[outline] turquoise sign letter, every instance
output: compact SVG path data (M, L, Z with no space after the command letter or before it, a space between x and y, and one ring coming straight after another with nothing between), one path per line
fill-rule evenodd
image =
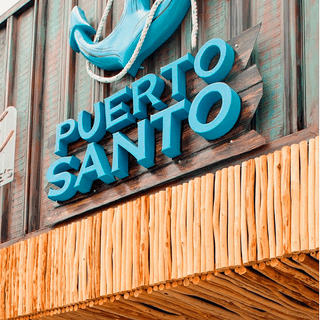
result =
M132 154L137 160L138 163L146 168L152 167L154 165L155 151L155 135L154 128L150 124L149 120L145 119L138 123L138 146L133 143L127 136L120 132L113 134L113 156L112 173L116 176L121 179L127 177L128 175L129 158L128 153Z
M59 159L52 164L49 168L47 172L47 178L49 182L60 188L59 190L54 189L50 189L48 194L48 198L54 201L64 201L68 200L74 196L78 192L74 189L74 185L77 178L76 176L66 171L71 169L78 170L80 166L80 160L74 156L66 157Z
M132 83L133 103L133 115L137 118L141 120L147 117L147 104L150 103L157 110L162 110L168 106L159 99L163 92L165 87L165 82L160 78L154 74L148 74L142 78Z
M94 103L95 114L93 126L91 123L92 121L92 115L86 111L83 111L78 114L78 127L79 133L81 138L89 142L99 142L104 136L106 132L105 106L102 102Z
M235 124L239 116L241 107L241 100L237 93L226 84L221 82L212 84L204 88L195 98L191 106L189 114L189 124L192 129L207 140L214 140L224 135L230 131ZM222 98L222 104L220 112L215 119L208 123L207 122L208 113L213 105L220 100Z
M107 184L109 184L115 181L114 177L111 173L111 168L105 152L103 147L95 143L92 143L88 145L86 153L77 179L75 185L75 189L81 193L85 193L89 192L92 186L93 181L98 179L102 181Z
M56 126L56 139L55 150L55 154L61 157L63 157L67 155L68 151L68 144L77 141L80 137L78 130L78 125L76 121L72 119L69 119L61 123Z
M221 81L228 75L231 70L234 63L235 56L233 48L221 39L217 38L209 41L203 45L197 54L194 63L194 69L197 75L209 84ZM219 61L213 69L209 70L209 66L211 61L217 54L221 54L220 55Z
M162 151L167 157L173 158L181 154L180 146L181 140L181 121L188 118L188 115L191 103L186 99L182 100L184 101L179 102L172 106L166 109L151 116L151 124L157 129L162 131Z

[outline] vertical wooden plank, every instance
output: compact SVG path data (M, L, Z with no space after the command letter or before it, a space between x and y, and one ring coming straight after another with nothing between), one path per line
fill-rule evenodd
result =
M243 262L244 264L249 262L248 248L247 229L247 219L246 204L246 200L247 178L247 163L246 161L242 163L241 180L241 242L242 256Z
M205 214L206 206L205 208L206 186L206 176L202 176L201 179L201 273L207 272L206 271L206 258L205 239L205 227L206 223L205 218Z
M285 0L281 2L282 6L281 7L282 21L283 26L281 32L281 42L283 55L282 68L282 76L285 89L283 93L283 111L285 119L285 135L298 131L299 127L301 128L301 117L302 119L301 110L302 99L301 80L301 69L300 71L301 64L300 60L302 47L301 44L301 25L300 16L301 14L300 1L295 1Z
M276 248L276 255L278 256L282 256L283 254L283 220L282 216L281 195L281 152L277 150L274 154L274 197L275 215L276 237L277 241L276 242L277 247Z
M306 141L304 141L299 144L300 146L300 179L301 183L300 192L300 242L302 251L309 250L308 222L308 146Z
M154 246L155 226L155 195L151 193L150 198L149 205L150 215L149 228L149 232L150 258L150 284L154 284L155 283L154 276L154 271L155 255Z
M62 35L61 44L62 42L61 51L60 61L59 80L59 92L58 94L60 98L58 107L59 113L59 123L71 118L77 116L73 114L74 103L73 98L75 86L74 78L75 76L75 65L76 57L75 53L72 49L69 44L69 34L68 30L69 26L69 16L71 11L73 7L77 5L78 0L70 0L72 1L65 2L62 9L62 14L61 25Z
M4 272L2 272L0 278L0 317L1 319L5 319L5 276ZM5 266L5 250L7 249L0 249L0 266L1 270L4 270ZM21 311L22 309L22 302L21 304L22 297L19 296L19 315L21 315L20 309ZM21 287L21 282L20 284L20 289Z
M159 283L159 193L156 193L155 196L155 207L154 205L155 211L155 219L154 238L154 247L153 245L154 251L154 282L155 284Z
M256 44L257 54L253 56L253 62L259 66L259 70L264 80L263 96L261 102L264 107L255 116L255 122L256 130L266 138L267 142L275 140L285 135L287 130L286 125L287 119L286 110L279 106L284 106L284 98L286 90L284 77L283 74L284 70L283 68L284 54L286 51L282 50L284 25L283 14L285 9L282 0L276 0L272 1L266 0L251 0L251 15L252 25L262 22L260 33ZM272 44L265 41L265 39L272 39Z
M27 248L27 243L26 241L22 241L21 243L20 241L20 249L19 270L19 283L18 304L18 315L21 316L24 314L23 306L25 305L26 287L26 276L25 278L26 272L26 268ZM2 306L1 299L1 290L3 289L0 289L0 318L2 318L1 315L1 310ZM1 255L1 251L3 250L0 250L0 262L2 258ZM3 270L2 266L0 270ZM0 282L1 284L1 280L0 278ZM0 284L0 288L2 288L1 286Z
M33 280L34 260L35 238L29 238L27 242L28 246L27 257L27 267L26 288L26 313L29 314L33 312L32 307L33 287ZM10 303L10 299L8 302Z
M318 198L319 192L319 137L318 135L315 139L315 213L315 247L319 249L319 196Z
M14 78L15 66L15 55L14 53L16 49L16 17L12 15L7 20L6 30L5 51L5 57L6 55L4 71L5 75L4 77L5 81L4 92L4 100L0 110L2 112L8 107L13 104L12 90ZM4 242L7 241L9 236L8 223L4 222L9 220L10 211L10 207L12 188L12 183L3 186L0 190L0 208L1 216L0 235L1 237L0 242Z
M107 284L106 275L107 247L107 236L108 230L111 226L107 224L108 211L104 211L102 212L101 233L101 255L100 276L100 295L102 296L106 296L107 294Z
M48 234L40 234L39 239L40 239L39 244L38 265L38 274L37 281L38 279L37 290L37 299L38 297L37 306L37 311L45 310L45 301L46 295L44 294L45 292L45 276L46 272L47 256L47 254Z
M126 289L126 264L127 244L126 237L127 223L128 219L127 218L127 205L123 203L122 208L122 244L121 248L122 252L121 261L121 290L123 293Z
M71 270L70 266L72 262L73 265L73 258L71 258L71 252L70 248L71 244L71 229L72 225L70 224L66 226L65 236L66 238L65 258L65 305L69 305L71 303L70 296L70 286L71 274Z
M240 165L236 165L234 168L234 177L235 209L235 218L234 239L235 263L235 266L240 266L241 264L241 169Z
M188 183L183 183L182 190L181 206L180 221L180 234L181 238L182 254L182 276L185 277L187 276L187 268L188 264L187 257L187 232L186 228L187 220L187 207L188 187Z
M182 248L181 233L181 229L180 224L181 226L182 204L182 189L183 189L182 185L178 185L177 188L177 215L176 230L176 234L177 254L177 264L178 278L182 278L183 276L183 255Z
M213 223L213 198L214 180L214 176L211 172L206 175L206 200L205 204L206 208L206 226L205 230L206 242L206 266L207 272L213 271L215 270L214 263L214 246Z
M164 282L165 280L165 274L164 259L164 255L165 235L165 229L166 231L165 224L165 210L166 196L166 192L164 191L160 191L159 194L159 282Z
M193 248L194 256L194 265L193 269L195 274L200 274L201 266L201 178L197 176L194 180L194 228L193 232L194 236Z
M309 241L309 249L315 249L315 204L315 150L315 139L310 139L309 142L309 146L308 169L308 221Z
M50 309L51 303L51 299L50 301L52 289L51 282L51 274L53 258L52 257L52 241L53 233L51 230L48 234L47 256L47 262L46 267L47 265L46 272L46 276L45 281L46 285L45 296L46 296L45 307L46 310ZM24 276L24 279L25 281L25 277ZM24 274L25 275L25 271Z
M267 165L267 156L264 155L260 157L260 165L261 197L260 218L259 222L260 224L258 228L260 229L259 234L260 234L261 252L261 258L264 260L270 258L269 247L268 232L268 228L267 205L268 178Z
M100 251L101 245L101 233L102 215L100 212L96 217L96 223L95 227L96 231L95 232L95 236L93 240L94 256L94 272L95 270L93 285L93 297L96 298L100 296L100 268L101 258L102 260L100 253L102 252Z
M112 208L107 210L107 223L108 229L106 241L107 241L106 260L106 271L107 291L107 295L109 295L113 293L113 287L114 289L113 280L113 276L115 272L113 270L113 265L112 261L113 253L113 235L114 237L113 229L113 225L115 224L114 220L114 208L113 210ZM131 208L131 213L132 211L132 204L131 207L129 205L129 211Z
M16 252L15 257L15 285L14 300L12 301L15 301L14 306L14 317L17 317L18 315L18 302L17 304L19 297L19 286L20 276L19 278L20 271L19 267L20 259L20 244L19 242L15 244L15 248ZM42 298L42 302L44 300L43 296ZM44 271L45 273L45 270ZM44 289L44 286L43 287Z
M257 240L256 227L254 213L254 196L255 174L255 161L250 159L247 163L247 177L246 182L247 186L246 191L246 202L247 212L248 234L248 250L249 262L256 261L257 257L256 252L257 254Z
M214 200L213 221L213 225L214 233L215 247L214 252L215 250L215 257L216 269L218 269L222 267L221 260L220 229L220 214L221 192L221 178L222 174L221 170L220 170L215 173L215 179L214 196Z
M226 168L222 169L221 186L221 196L220 219L220 245L221 267L225 269L228 265L228 233L227 229L228 223L227 218L228 220L228 170L229 169Z
M86 250L86 265L87 273L85 297L87 299L91 299L93 298L92 285L94 277L93 264L94 266L93 247L93 243L92 239L94 236L93 232L94 222L94 218L95 217L91 216L87 218L86 233L86 238L85 242Z
M83 302L86 298L86 278L87 274L86 263L87 255L86 257L87 252L86 247L86 243L87 231L86 233L87 225L87 219L85 219L81 221L80 245L80 250L79 255L80 253L79 260L79 285L78 289L79 295L79 300Z
M172 275L172 264L171 249L170 245L171 241L171 208L172 196L172 192L171 188L166 188L166 196L165 217L165 251L164 255L165 267L165 280L171 279Z
M133 253L133 203L128 201L127 206L127 223L126 240L127 244L126 249L127 250L126 255L126 290L128 290L132 289L132 273Z
M187 203L187 275L191 277L194 273L194 255L193 246L194 236L193 232L194 226L194 181L190 180L188 184Z
M133 217L133 282L133 288L135 288L139 287L140 264L140 249L141 227L141 199L139 198L134 201L133 206L134 210Z
M39 201L41 186L40 170L32 164L41 162L41 150L42 130L43 102L44 74L45 46L45 36L47 1L40 1L38 0L34 2L33 23L33 31L30 58L30 80L28 106L28 123L26 161L26 177L24 186L26 193L24 201L24 229L28 232L34 231L38 229L40 225L40 210Z
M78 267L75 268L74 266L76 258L75 256L76 254L76 244L77 240L76 236L77 230L77 223L75 222L70 225L70 235L69 250L68 254L69 258L69 262L68 260L70 278L69 283L69 299L68 297L69 304L73 302L73 293L72 291L73 287L72 285L74 276L77 274Z
M122 208L120 205L117 207L116 216L116 228L115 241L116 239L115 247L116 245L115 252L116 252L115 259L115 268L114 270L116 274L115 282L116 284L116 289L115 293L119 293L121 290L121 249L122 229ZM135 242L134 245L135 247Z
M112 255L112 280L113 285L112 292L113 293L117 292L116 277L118 276L117 272L118 272L117 266L117 262L116 258L117 254L116 237L116 228L117 220L118 210L117 206L114 210L114 215L112 223L112 248L113 246Z
M276 256L276 241L275 232L274 203L274 156L273 154L269 154L267 155L268 167L268 179L267 200L267 205L268 227L269 241L270 251L270 258L275 258Z
M319 126L318 122L319 118L319 97L318 93L319 85L319 68L317 67L319 64L319 47L314 45L319 43L319 1L313 0L302 0L302 11L303 19L302 17L303 43L303 53L302 68L303 86L304 96L305 114L306 118L305 125L309 127L312 125Z
M199 6L199 18L200 16L199 25L199 46L201 46L209 40L218 37L225 40L228 40L229 10L228 12L229 3L225 1L202 1Z
M176 234L177 226L177 187L173 185L172 189L172 193L171 214L171 241L172 261L172 278L173 280L178 278L177 261L177 232ZM151 251L153 250L150 250L150 262L152 261L151 258ZM150 263L150 275L151 273L151 265ZM150 216L150 220L151 222L151 218ZM151 239L150 237L150 241L151 243Z
M12 269L11 257L12 253L11 252L11 247L9 247L7 251L7 255L6 268L5 267L6 273L6 283L5 298L6 296L5 303L5 318L10 318L11 316L11 289L11 283L10 278ZM30 292L29 290L30 298L28 301L29 303L29 308L31 311L32 307L32 280L27 283L31 283L31 290ZM33 270L32 268L28 275L31 274L30 278L29 276L29 280L32 276L32 272ZM28 287L29 289L30 290L30 284Z
M149 198L145 196L144 195L141 199L141 234L140 257L140 268L142 276L139 286L149 285L149 256L148 258L149 246L148 228L149 218ZM130 285L126 288L131 289ZM129 254L128 256L127 254L127 260L128 258ZM129 272L131 271L130 269Z
M235 265L235 255L234 240L235 218L235 192L234 171L234 167L228 167L228 263L229 267L234 267Z
M76 222L76 246L74 256L73 269L73 273L71 289L72 301L74 303L80 300L79 290L78 289L80 285L80 282L78 276L80 273L80 265L81 245L82 240L81 238L82 236L81 231L82 221L80 221Z
M260 219L261 199L261 179L260 175L261 171L261 167L260 158L255 158L255 169L256 167L255 174L255 181L256 179L255 188L255 201L254 199L255 205L255 219L256 223L257 241L257 254L258 260L262 260L262 246L260 234Z
M300 180L299 176L300 172L300 164L299 160L300 152L299 145L294 143L291 147L291 208L292 212L291 229L291 252L299 252L300 250L300 192Z
M290 176L291 156L290 147L286 146L281 149L281 202L282 206L283 228L283 238L284 254L291 252L291 209L290 186Z

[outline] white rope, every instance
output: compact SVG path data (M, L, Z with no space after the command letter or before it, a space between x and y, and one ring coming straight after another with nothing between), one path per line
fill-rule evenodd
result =
M153 5L151 9L140 38L138 43L132 56L124 68L117 75L110 77L103 77L95 74L91 69L89 60L86 63L86 69L91 78L97 81L104 83L111 83L119 80L123 78L127 73L136 60L140 52L148 31L150 27L156 11L160 5L164 0L156 0ZM191 0L192 14L192 21L193 27L192 31L191 40L192 48L196 47L197 36L198 32L197 6L196 0ZM102 31L104 25L114 0L108 0L107 5L105 9L96 34L94 40L95 43L99 41Z

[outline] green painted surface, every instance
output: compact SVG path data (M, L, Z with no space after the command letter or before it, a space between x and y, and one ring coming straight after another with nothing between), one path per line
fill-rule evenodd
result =
M16 23L16 30L18 31L16 35L16 58L14 65L14 75L12 95L9 99L9 104L16 107L18 115L17 120L16 147L14 180L11 186L11 192L10 211L8 235L9 239L11 239L22 233L22 225L24 213L23 211L25 194L24 193L24 188L26 176L26 160L27 150L26 146L27 142L27 134L29 121L28 116L30 106L28 103L30 96L30 85L31 81L30 76L31 67L30 63L31 59L32 30L33 20L33 10L28 10L20 16Z

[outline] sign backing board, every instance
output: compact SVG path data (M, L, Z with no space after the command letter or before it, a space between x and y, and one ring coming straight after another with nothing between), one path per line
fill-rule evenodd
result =
M10 106L1 114L0 119L0 187L1 187L13 181L14 175L15 146L16 142L17 115L17 111L15 107Z

